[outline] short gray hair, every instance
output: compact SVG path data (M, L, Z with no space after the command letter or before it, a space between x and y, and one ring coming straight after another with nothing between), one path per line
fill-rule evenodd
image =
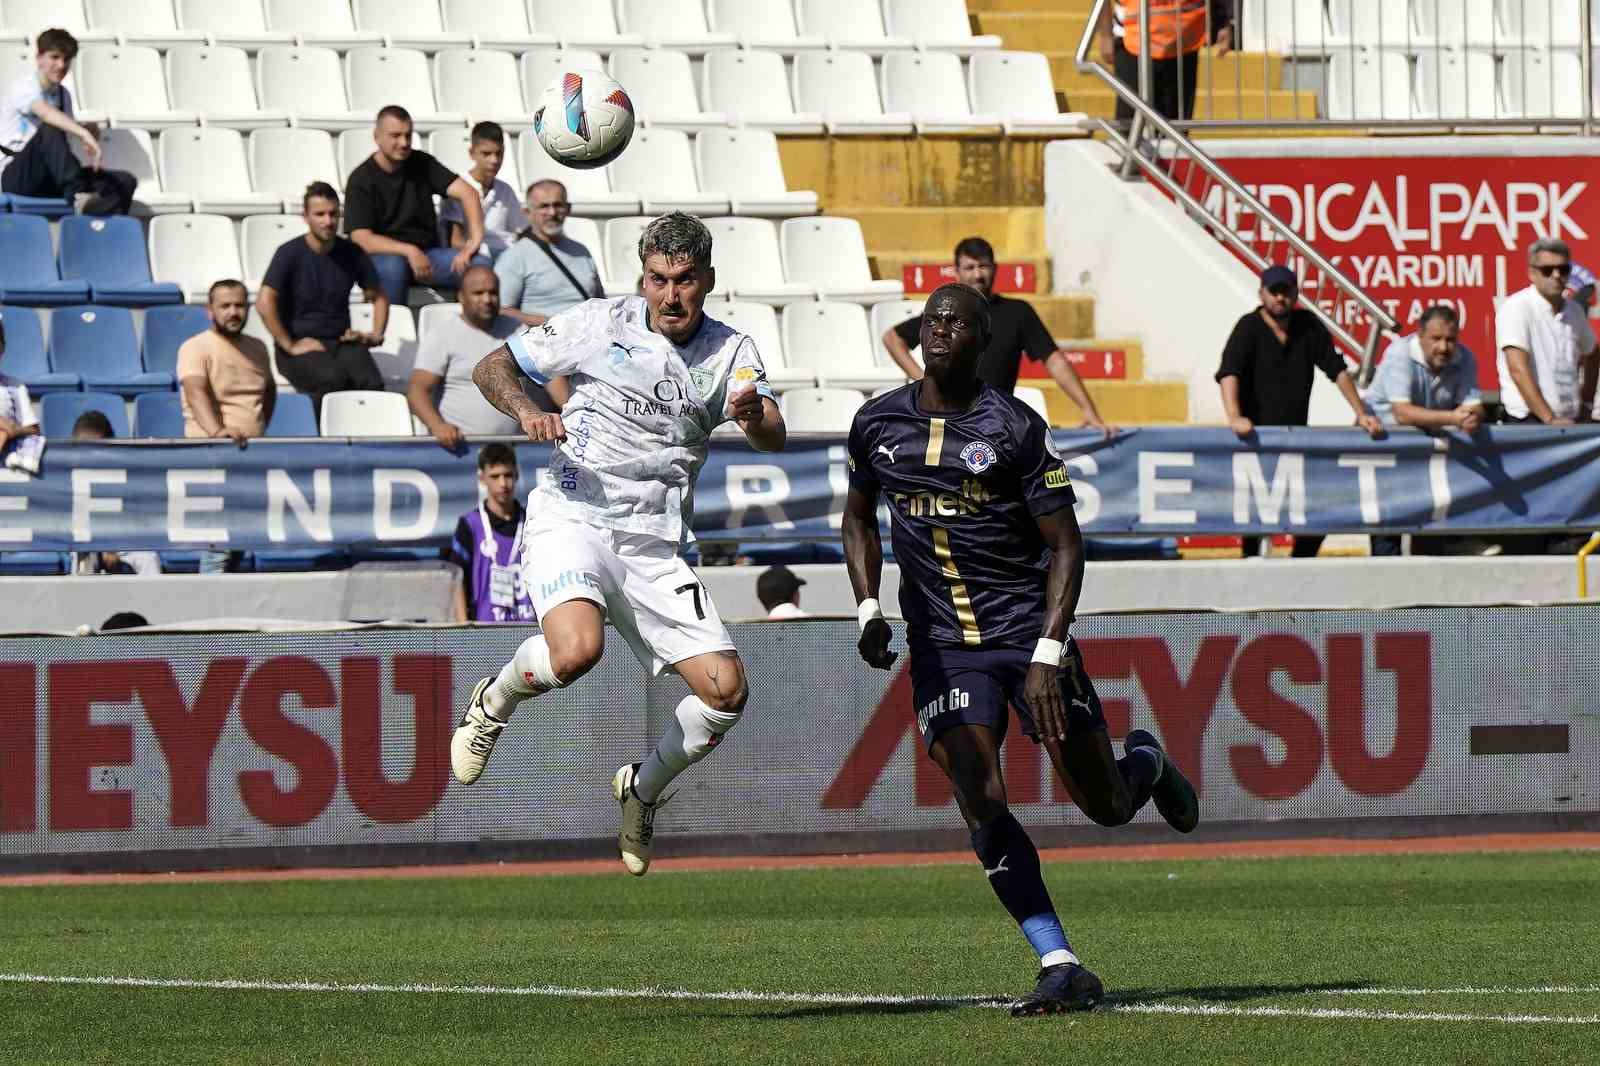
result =
M654 218L642 231L638 244L638 254L641 265L652 255L663 255L669 262L686 259L697 265L710 267L712 258L713 238L705 224L695 216L681 211L676 211Z
M1537 255L1544 253L1555 254L1570 261L1571 255L1569 246L1561 240L1551 237L1536 240L1528 249L1528 259L1531 266Z

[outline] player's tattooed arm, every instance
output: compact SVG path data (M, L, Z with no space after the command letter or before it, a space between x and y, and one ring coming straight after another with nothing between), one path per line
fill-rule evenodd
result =
M502 345L481 360L474 369L472 379L488 402L505 414L516 419L531 440L540 441L565 439L565 430L559 415L542 412L524 391L523 382L528 380L507 346Z
M877 516L877 495L851 486L847 494L841 528L846 565L857 604L879 596L883 560L880 528ZM896 654L887 649L893 634L887 622L879 618L864 623L857 648L865 662L877 668L886 669L895 661Z

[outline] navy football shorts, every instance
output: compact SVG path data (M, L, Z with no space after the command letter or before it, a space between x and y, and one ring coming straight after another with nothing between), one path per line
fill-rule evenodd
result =
M917 725L924 744L930 747L942 732L962 723L990 726L1002 741L1008 726L1007 704L1015 708L1024 734L1038 743L1038 731L1032 711L1024 696L1025 679L1034 654L1031 648L998 648L980 649L932 646L910 649L910 666ZM1077 643L1072 642L1064 658L1059 676L1069 733L1103 731L1107 728L1101 703L1086 672Z

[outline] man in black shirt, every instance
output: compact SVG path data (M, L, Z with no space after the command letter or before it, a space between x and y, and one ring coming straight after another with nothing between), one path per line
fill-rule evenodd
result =
M427 153L412 149L412 120L405 108L393 104L379 111L373 136L378 151L352 171L346 184L348 234L373 260L391 303L404 304L412 281L456 289L465 270L472 264L493 265L489 259L475 255L484 237L483 210L479 191ZM465 220L466 235L459 249L441 245L437 217L433 203L434 194L459 200Z
M1060 350L1033 308L1024 301L1007 298L993 292L996 264L992 246L981 237L968 237L957 244L953 257L958 280L987 299L993 333L980 357L977 370L980 379L1006 395L1014 393L1022 354L1044 363L1050 375L1086 416L1084 425L1101 429L1109 438L1116 430L1104 422L1064 351ZM915 315L885 332L882 341L895 361L912 381L923 378L923 370L910 353L918 346L922 317Z
M305 237L290 240L277 248L262 281L256 305L262 321L274 339L276 368L298 391L309 395L320 418L321 399L330 392L349 390L382 390L385 386L369 351L384 339L390 305L371 258L353 242L338 235L340 208L337 192L325 182L309 184L303 198L303 216L309 229ZM373 329L365 332L353 330L348 306L351 287L358 285L373 306Z
M1306 426L1315 370L1319 369L1333 382L1354 412L1356 423L1374 439L1385 435L1381 421L1367 409L1328 331L1310 311L1298 307L1298 283L1294 272L1284 265L1269 266L1261 275L1260 306L1240 318L1226 343L1216 377L1230 428L1242 439L1251 437L1256 426ZM1315 557L1324 538L1296 536L1293 553L1297 557ZM1243 556L1254 557L1259 551L1260 537L1243 537Z

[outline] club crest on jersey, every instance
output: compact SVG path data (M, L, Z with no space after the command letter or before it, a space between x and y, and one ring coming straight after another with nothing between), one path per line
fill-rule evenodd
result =
M960 452L960 457L970 471L975 474L981 474L993 465L997 458L995 451L988 443L981 441L972 441Z
M710 392L713 378L712 372L705 368L691 366L688 370L690 381L697 393L704 397Z

